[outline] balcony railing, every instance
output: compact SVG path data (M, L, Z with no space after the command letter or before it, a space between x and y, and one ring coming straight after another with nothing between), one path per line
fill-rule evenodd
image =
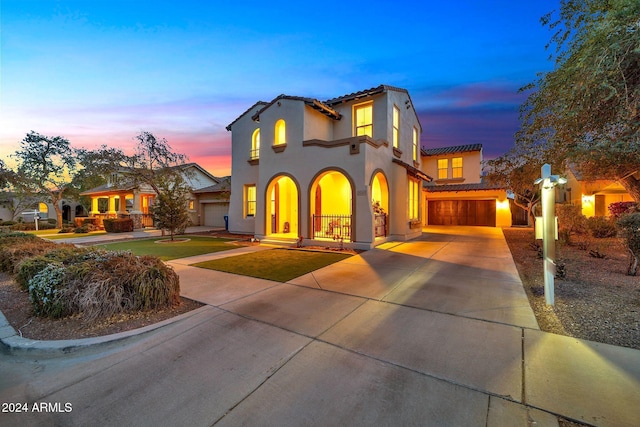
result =
M251 149L250 152L250 160L255 160L259 159L259 148L255 148L257 149Z
M313 220L313 238L330 239L336 239L341 238L347 241L351 241L352 231L351 225L352 223L352 215L313 215L312 222Z

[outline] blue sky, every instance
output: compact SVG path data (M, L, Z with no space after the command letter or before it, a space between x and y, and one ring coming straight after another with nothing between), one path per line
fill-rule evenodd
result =
M541 16L557 8L560 0L428 1L351 1L347 2L247 1L228 2L120 0L0 0L0 158L6 159L29 130L67 137L74 146L92 147L103 144L130 150L134 136L144 129L167 139L174 149L184 153L216 175L230 174L230 134L224 128L257 100L268 101L281 94L313 97L324 100L385 83L409 90L423 127L422 144L426 148L482 142L486 159L507 151L518 128L518 109L525 96L517 91L552 66L544 47L552 34L538 22Z

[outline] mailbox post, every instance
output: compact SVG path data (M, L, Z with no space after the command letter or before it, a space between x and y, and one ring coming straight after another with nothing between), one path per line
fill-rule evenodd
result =
M545 301L547 305L554 305L554 280L556 271L555 256L555 248L557 236L557 223L555 213L555 185L566 183L566 179L562 178L557 175L551 175L551 167L548 163L541 167L541 178L536 179L535 184L540 184L541 188L541 194L542 216L541 222L542 234L536 229L536 235L542 237L543 245L544 281ZM537 221L536 228L539 225Z

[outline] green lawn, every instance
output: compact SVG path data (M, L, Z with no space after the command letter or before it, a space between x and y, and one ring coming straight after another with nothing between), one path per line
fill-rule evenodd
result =
M282 282L287 281L323 267L350 257L350 254L282 249L273 249L213 260L195 264L194 266L232 273Z
M37 236L51 240L67 239L70 238L85 237L94 235L98 235L105 234L105 231L96 231L88 233L58 233L58 230L46 230L41 232L38 232Z
M188 237L190 240L186 242L180 242L154 243L159 240L166 240L168 237L150 239L132 240L121 242L105 244L96 246L111 250L129 250L138 255L152 255L157 256L164 261L168 260L222 251L236 248L238 247L227 243L233 241L229 239L214 238L201 236L175 236L178 237Z

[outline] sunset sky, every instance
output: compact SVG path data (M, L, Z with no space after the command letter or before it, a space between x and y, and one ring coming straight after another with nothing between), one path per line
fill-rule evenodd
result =
M408 89L424 129L420 143L427 148L482 142L486 159L507 151L518 128L518 108L526 96L517 90L553 66L544 47L552 34L540 24L539 17L559 7L559 0L413 1L353 1L337 2L283 1L260 2L247 0L230 2L121 0L0 0L0 157L11 164L9 157L30 129L45 135L66 137L74 147L94 147L105 144L131 151L134 136L144 129L167 139L172 148L219 176L230 174L231 134L224 128L257 100L268 101L281 94L310 97L323 100L384 84Z

